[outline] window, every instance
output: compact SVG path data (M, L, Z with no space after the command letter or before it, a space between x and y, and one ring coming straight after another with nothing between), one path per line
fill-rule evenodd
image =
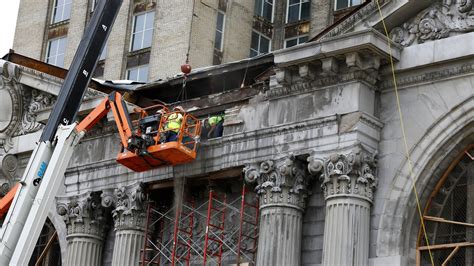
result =
M337 10L347 8L352 6L359 5L364 1L360 0L335 0L335 10Z
M310 11L310 0L288 0L287 11L287 23L295 22L298 21L303 20L307 20L309 19Z
M285 48L287 48L301 44L306 42L307 40L308 42L308 36L298 36L298 37L287 39L285 41Z
M273 22L273 0L256 0L255 3L255 15L261 17L271 22L272 20Z
M50 40L48 43L46 61L46 63L54 65L59 67L63 67L64 65L64 59L67 41L67 37L57 38L59 39Z
M223 49L223 41L224 33L225 19L225 14L219 11L217 14L217 22L216 29L214 46L216 50L222 51Z
M72 0L55 0L53 11L53 14L52 23L62 22L60 21L68 20L70 17L72 2Z
M270 39L266 37L262 34L255 31L252 32L251 44L250 53L250 57L253 57L261 54L268 53L270 50Z
M149 71L148 63L147 65L143 65L132 68L127 70L127 79L130 80L141 82L147 82L148 80L148 69Z
M152 40L153 31L154 17L155 12L148 12L138 15L134 16L132 38L131 51L134 51L149 47L151 46Z

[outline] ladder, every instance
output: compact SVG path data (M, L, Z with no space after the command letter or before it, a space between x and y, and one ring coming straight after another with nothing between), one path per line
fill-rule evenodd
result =
M242 187L242 191L240 211L240 225L238 241L237 246L237 266L244 261L242 261L242 256L252 261L255 266L256 260L256 254L258 243L259 210L259 205L258 198L253 192L248 190L247 185L246 187L245 182ZM251 242L252 244L250 248L245 247L244 242ZM251 258L245 254L251 254ZM252 202L252 195L254 198L254 202Z
M184 211L182 207L188 207L184 203L181 208L179 207L176 208L176 218L175 222L173 238L172 259L172 266L177 264L182 265L181 261L184 260L186 265L189 266L191 259L191 248L193 235L194 217L194 209L195 205L194 200L190 200L188 211Z
M206 231L205 236L203 265L206 265L207 261L213 259L213 257L217 258L217 265L221 265L225 233L225 226L226 202L226 194L223 195L222 199L219 198L218 194L211 189L209 193L208 209L207 213L206 226ZM213 250L210 249L211 243L217 244L217 248Z

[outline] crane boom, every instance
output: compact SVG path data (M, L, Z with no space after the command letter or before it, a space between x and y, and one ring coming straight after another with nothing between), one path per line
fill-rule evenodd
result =
M39 141L32 154L10 208L4 221L0 233L0 265L27 265L55 195L59 186L62 182L64 173L73 150L83 133L75 133L75 118L82 99L105 43L121 5L122 0L103 0L98 2L98 5L80 43L60 91L57 100ZM59 124L65 125L57 133ZM44 182L40 181L45 178Z

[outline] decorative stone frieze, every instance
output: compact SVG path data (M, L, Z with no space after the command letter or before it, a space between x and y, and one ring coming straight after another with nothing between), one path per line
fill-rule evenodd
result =
M460 64L459 65L451 64L446 67L437 67L434 71L424 72L416 72L416 75L411 74L405 75L397 75L397 84L399 87L403 87L411 85L429 82L433 82L457 76L463 75L470 74L474 73L474 63L468 62L470 63ZM381 90L392 89L394 85L393 80L387 80L380 83L379 87Z
M102 265L102 256L103 242L105 238L108 227L108 212L101 204L100 192L88 192L83 194L71 197L57 198L57 211L59 215L63 216L66 224L68 245L66 259L68 265Z
M365 152L359 149L346 154L342 153L334 154L325 159L321 159L315 156L308 157L308 169L311 174L315 175L319 175L322 180L322 187L326 200L332 197L343 196L353 196L362 198L372 202L374 190L377 184L375 176L376 155Z
M260 197L260 204L261 208L271 205L279 206L280 205L291 206L303 210L305 206L305 200L308 195L308 175L302 162L298 160L293 156L291 156L279 162L271 160L264 161L259 165L249 165L244 168L245 180L249 183L257 183L255 190Z
M300 265L300 261L302 232L302 221L305 204L305 200L308 194L308 185L310 176L308 175L305 164L293 156L290 156L282 160L277 161L269 160L265 161L258 165L249 165L244 168L245 180L249 183L257 183L255 189L259 196L260 210L260 218L259 235L257 257L256 265Z
M438 39L446 38L453 35L465 32L469 32L474 30L474 21L472 17L473 5L473 0L456 1L450 0L443 0L425 9L412 19L398 27L396 27L390 32L390 36L393 41L404 46L408 46Z

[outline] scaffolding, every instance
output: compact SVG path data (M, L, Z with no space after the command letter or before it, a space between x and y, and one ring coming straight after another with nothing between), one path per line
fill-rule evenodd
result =
M248 263L255 266L258 236L258 199L255 193L249 190L244 183L238 197L236 197L210 188L207 199L192 199L184 201L176 212L176 206L170 207L158 206L149 203L147 214L147 219L145 233L145 241L141 256L141 265L215 265Z

